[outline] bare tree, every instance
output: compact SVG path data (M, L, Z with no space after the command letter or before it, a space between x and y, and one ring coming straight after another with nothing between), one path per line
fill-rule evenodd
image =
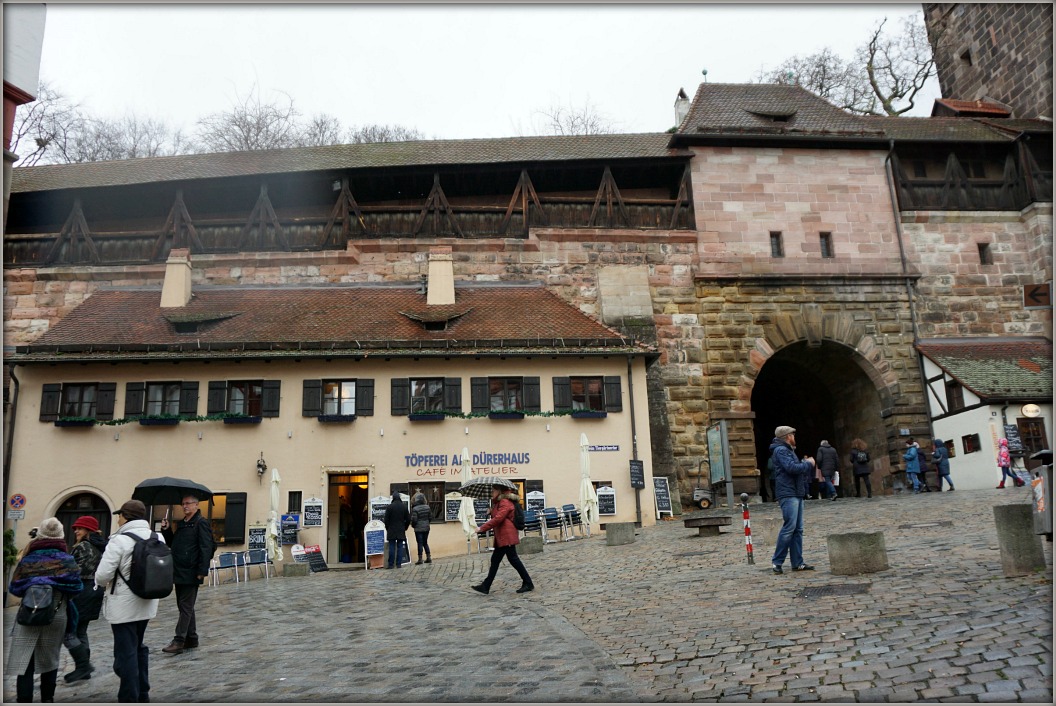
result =
M774 68L758 72L754 80L760 82L802 86L841 108L857 114L898 116L912 109L917 95L935 72L934 61L923 20L918 15L902 19L900 31L895 37L885 33L886 18L877 25L868 40L857 49L855 59L847 62L828 47L812 55L790 57Z
M324 113L314 115L299 131L298 146L324 146L342 143L343 126L338 118Z
M391 125L381 124L369 124L350 128L347 134L347 141L352 144L396 142L420 140L424 139L424 135L417 129L395 124Z
M612 122L603 114L587 98L581 107L574 106L570 103L566 105L553 102L548 109L536 111L536 115L542 124L536 127L538 134L557 135L590 135L612 133L614 129Z
M11 151L20 155L19 166L27 166L70 161L65 158L67 146L73 137L84 129L85 118L79 106L46 81L40 81L37 99L16 108L11 141Z
M209 114L198 120L197 139L206 151L223 152L270 149L297 146L301 141L302 129L298 121L300 114L295 108L293 99L284 93L285 100L266 102L261 99L259 89L255 88L245 96L237 99L229 110Z

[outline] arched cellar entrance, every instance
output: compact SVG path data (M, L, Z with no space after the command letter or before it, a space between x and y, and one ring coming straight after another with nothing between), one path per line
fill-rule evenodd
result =
M104 499L93 493L86 492L74 495L65 500L56 511L56 517L63 525L67 543L71 548L75 541L72 525L80 516L92 516L98 521L101 533L105 538L110 535L112 512Z
M841 495L853 495L853 480L847 458L852 440L857 437L864 439L875 458L886 446L886 432L881 395L860 364L858 354L847 346L827 341L812 347L805 341L792 344L774 353L761 368L752 389L751 408L755 414L754 427L757 466L760 470L760 494L766 500L774 500L767 463L775 428L780 425L789 425L797 429L797 454L814 456L822 439L827 440L841 455ZM874 492L880 489L877 479L873 479Z

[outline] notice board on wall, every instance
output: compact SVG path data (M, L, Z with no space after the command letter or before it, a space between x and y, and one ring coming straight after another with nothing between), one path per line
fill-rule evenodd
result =
M280 534L281 544L285 545L298 544L298 530L300 517L299 514L285 514L281 516Z
M612 487L608 486L597 487L597 492L599 507L599 515L616 515L615 491Z
M266 532L267 528L264 526L252 526L248 528L248 549L253 550L262 549L266 549Z

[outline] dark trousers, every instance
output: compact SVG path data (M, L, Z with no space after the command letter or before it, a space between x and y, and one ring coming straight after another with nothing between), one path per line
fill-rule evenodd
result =
M857 497L861 497L861 484L863 481L868 495L870 498L872 494L870 475L854 475L855 487L855 492Z
M120 680L118 695L118 702L149 702L149 681L148 672L149 650L143 643L143 638L149 620L130 622L111 625L114 636L114 671Z
M510 545L495 548L491 558L491 562L488 574L482 584L485 589L489 590L494 580L503 557L507 558L511 566L517 571L524 585L529 586L533 586L532 581L527 571L519 557L516 550L516 545Z
M403 554L406 548L407 544L406 538L389 539L389 553L388 566L391 568L400 568L403 561Z
M179 614L174 640L184 644L188 640L197 641L198 637L196 630L195 604L199 586L198 584L175 584L175 591L177 606Z
M26 672L16 677L16 696L17 702L33 702L33 696L35 661L35 656L31 656ZM56 691L57 669L41 674L41 702L52 702Z
M419 560L421 560L423 555L423 549L426 556L431 557L431 552L428 543L429 530L424 531L419 531L415 530L415 534Z

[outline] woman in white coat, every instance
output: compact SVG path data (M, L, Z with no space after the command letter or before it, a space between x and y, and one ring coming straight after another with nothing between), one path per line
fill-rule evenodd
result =
M134 594L126 583L116 575L118 571L126 578L130 576L132 552L136 542L129 534L145 539L153 534L146 519L148 510L139 500L128 500L117 512L119 529L110 538L95 575L95 583L102 587L110 586L104 594L103 615L110 623L114 636L114 670L120 680L118 702L149 702L149 686L148 669L149 651L142 641L149 620L156 616L159 600L145 599Z

